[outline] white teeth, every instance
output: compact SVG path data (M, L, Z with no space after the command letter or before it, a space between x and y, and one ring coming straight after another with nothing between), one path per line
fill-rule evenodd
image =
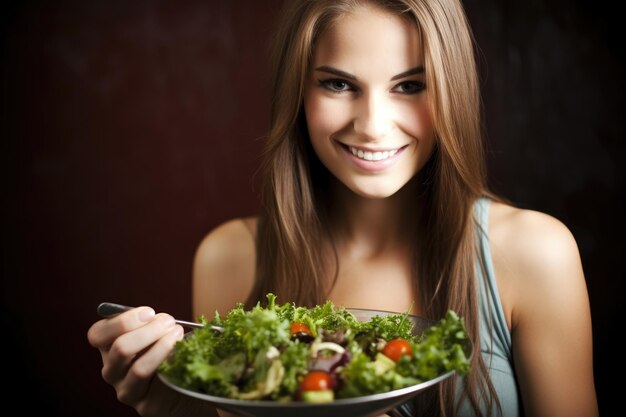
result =
M379 161L387 159L393 156L397 153L398 149L396 149L389 151L384 151L380 152L380 151L375 152L365 151L349 146L349 150L350 150L352 154L360 159L363 159L369 161Z

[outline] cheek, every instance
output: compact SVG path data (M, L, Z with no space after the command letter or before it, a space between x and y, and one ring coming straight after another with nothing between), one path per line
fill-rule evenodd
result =
M322 96L321 94L311 93L306 96L304 102L304 107L309 133L312 140L316 140L325 139L344 128L350 122L349 109L342 105L341 100L333 100Z
M434 142L434 125L432 116L429 107L425 103L421 103L407 110L403 115L401 124L403 129L411 136L419 139L423 146L431 146Z
M417 111L418 119L421 125L423 130L428 131L433 131L433 121L430 109L428 105L421 105Z

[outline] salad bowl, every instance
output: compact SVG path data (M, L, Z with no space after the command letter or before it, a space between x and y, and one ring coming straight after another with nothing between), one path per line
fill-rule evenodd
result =
M373 417L381 415L410 400L429 388L452 376L456 371L450 371L435 378L415 385L382 393L350 398L339 399L325 403L310 403L299 401L286 402L270 401L241 400L210 395L203 393L186 389L175 384L162 373L158 373L158 376L164 384L184 395L207 401L220 409L245 417L324 417L331 416L354 417ZM354 314L359 321L367 321L376 316L384 316L397 313L379 310L349 308L345 309ZM435 321L421 317L408 315L408 319L413 323L413 333L417 335L421 334L428 328L436 324Z

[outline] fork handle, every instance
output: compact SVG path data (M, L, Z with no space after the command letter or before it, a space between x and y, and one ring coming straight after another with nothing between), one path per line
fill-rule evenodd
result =
M107 302L103 302L98 305L97 310L98 315L105 318L114 316L134 308L129 306L113 303ZM174 320L179 324L186 327L193 328L202 328L205 326L200 323L192 322L181 320ZM221 332L222 328L218 326L211 326L212 329Z
M110 317L124 312L132 309L132 307L114 303L107 302L103 302L98 305L97 310L98 315L102 317Z

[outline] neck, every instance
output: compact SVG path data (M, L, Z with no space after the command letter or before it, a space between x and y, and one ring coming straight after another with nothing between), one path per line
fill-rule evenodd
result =
M418 221L419 205L416 196L419 192L419 187L417 181L413 180L392 196L382 199L368 199L357 195L340 183L334 184L332 193L333 205L331 212L330 224L334 233L338 247L357 257L366 257L375 256L380 253L389 250L410 249L409 243L414 236Z

